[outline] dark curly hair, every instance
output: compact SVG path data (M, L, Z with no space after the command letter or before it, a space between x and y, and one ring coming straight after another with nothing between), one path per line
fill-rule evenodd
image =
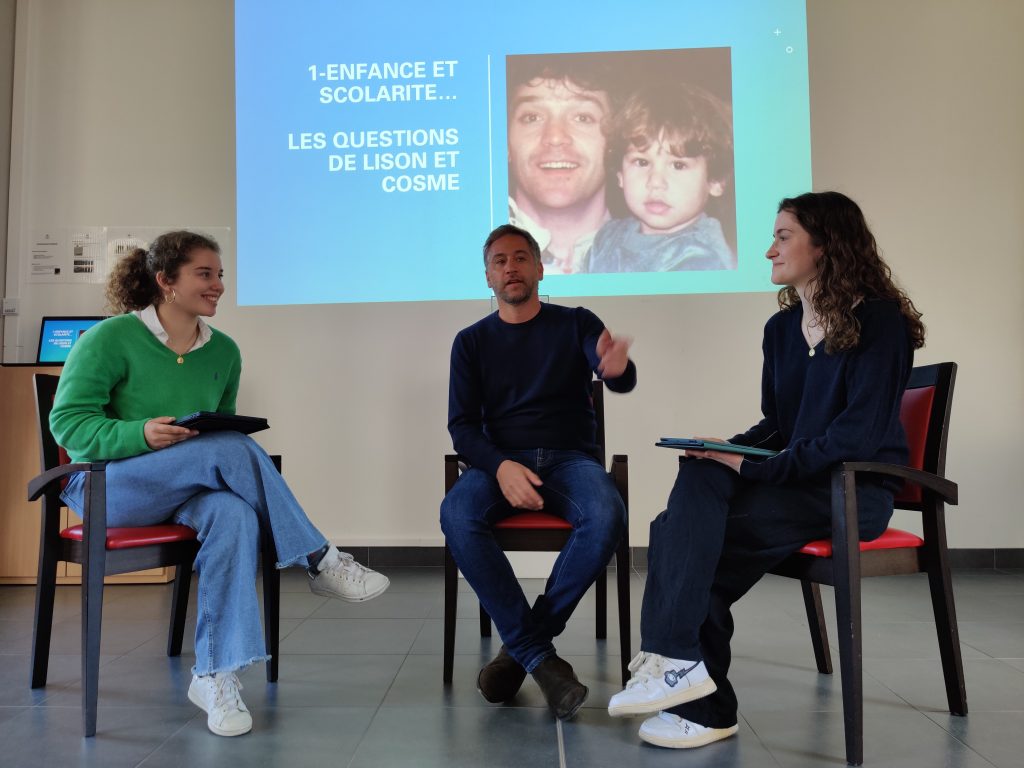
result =
M137 248L117 263L110 275L106 289L106 297L111 311L117 315L145 308L163 301L163 296L156 278L157 273L162 272L166 278L173 280L177 277L182 266L190 262L192 253L199 249L208 249L220 254L220 246L211 238L201 234L180 230L165 233L154 239L149 249Z
M780 201L779 210L791 213L809 234L813 244L823 250L817 273L813 279L812 308L822 323L825 333L826 351L830 353L855 347L859 341L860 326L853 309L861 300L888 299L897 301L905 318L913 346L918 349L924 345L925 329L921 316L908 296L893 283L890 268L880 256L876 242L858 205L842 193L830 192L807 193ZM797 307L801 301L794 287L788 286L778 292L779 307L785 309Z
M733 168L733 135L731 109L724 102L704 90L689 84L676 82L669 85L648 86L633 93L626 101L613 123L613 138L611 144L612 164L618 170L624 155L634 148L642 152L663 137L668 142L670 150L677 157L706 157L709 180L725 182L731 176Z
M559 82L571 83L577 88L584 91L611 91L614 75L611 64L605 54L572 53L570 54L541 54L509 55L506 60L506 73L507 95L510 115L516 89L523 85L535 85L548 80Z

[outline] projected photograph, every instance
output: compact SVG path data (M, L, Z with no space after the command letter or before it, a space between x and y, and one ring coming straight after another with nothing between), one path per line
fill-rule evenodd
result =
M524 0L509 6L457 0L442 4L404 4L397 27L390 6L309 0L235 2L236 300L243 306L377 302L490 301L479 252L488 231L510 220L534 233L545 254L544 294L557 298L736 293L775 290L764 255L779 200L812 189L806 36L806 0L737 0L725 4L694 0L650 0L640 16L584 0Z
M732 71L729 48L511 55L506 58L506 75L509 221L530 231L540 244L547 275L560 274L726 270L736 269L736 208L733 175Z

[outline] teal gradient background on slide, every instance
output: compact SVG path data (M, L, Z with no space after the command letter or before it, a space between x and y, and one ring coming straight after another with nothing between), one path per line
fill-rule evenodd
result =
M721 3L658 0L631 7L611 2L524 2L502 5L471 2L355 4L328 1L240 0L236 5L237 259L239 305L479 299L487 295L479 246L490 228L507 220L508 171L506 137L505 56L524 54L718 48L729 50L734 127L737 269L702 272L553 275L546 277L540 291L555 297L771 291L766 251L779 199L811 188L805 6L803 0L736 0ZM405 78L372 78L370 66L405 62ZM387 191L419 178L424 183L458 184L457 190ZM426 167L387 169L386 163L416 162ZM395 146L409 139L428 140L425 145ZM367 65L363 72L344 72L358 64Z
M80 335L99 322L102 318L94 317L84 317L80 318L66 317L57 318L53 317L43 317L37 361L41 363L61 363L65 362L72 348L77 341Z

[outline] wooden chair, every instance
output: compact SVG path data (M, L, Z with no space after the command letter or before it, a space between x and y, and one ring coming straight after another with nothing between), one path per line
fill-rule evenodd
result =
M141 527L106 527L105 462L71 463L65 451L56 444L48 424L59 377L37 373L34 377L39 425L41 473L28 484L29 501L42 497L42 518L32 657L31 688L46 686L55 594L57 563L63 561L82 565L82 706L85 737L95 736L96 727L103 588L105 576L152 568L176 566L166 655L179 656L181 652L192 569L199 546L194 530L186 526L169 524ZM280 583L275 546L269 532L264 533L262 543L265 642L272 659L266 664L267 680L274 683L278 676ZM86 473L84 523L60 530L60 493L69 475L81 471ZM279 471L280 457L273 457Z
M928 576L949 709L953 715L967 715L966 694L948 557L944 516L944 503L958 503L958 486L945 478L945 459L951 403L957 364L945 363L914 368L901 404L901 417L910 450L908 466L848 461L832 469L832 538L810 542L771 572L801 580L815 658L819 672L830 675L832 668L820 594L819 583L834 586L839 639L847 762L853 766L863 763L863 703L861 603L860 580L866 577L925 572ZM866 474L901 478L905 484L894 500L897 508L921 512L924 538L892 527L872 542L859 542L856 499L856 479Z
M525 512L505 518L492 529L496 539L504 551L561 551L572 531L571 525L559 516L540 512ZM610 474L626 507L627 517L623 535L615 550L622 685L629 679L628 664L631 658L629 573L630 561L628 533L628 456L613 455ZM443 681L445 685L452 683L458 592L458 569L446 541L445 548L445 585ZM598 639L607 638L607 568L595 581L597 609L595 632ZM592 397L597 423L597 439L601 464L605 463L605 439L603 397L604 390L602 381L594 380ZM445 455L445 493L451 490L464 466L455 454ZM491 621L482 605L480 611L480 633L483 638L491 636Z

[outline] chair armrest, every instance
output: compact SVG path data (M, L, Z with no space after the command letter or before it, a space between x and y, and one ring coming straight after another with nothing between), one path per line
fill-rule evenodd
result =
M626 510L627 527L628 529L629 505L628 459L628 455L614 454L611 461L610 475L623 502Z
M613 454L609 472L615 480L621 477L624 481L628 476L628 456L621 454Z
M958 503L958 485L947 479L922 470L915 469L901 465L870 462L844 462L837 466L837 470L858 473L865 473L899 478L918 485L940 497L944 502L955 505Z
M71 463L52 468L32 479L28 486L28 501L34 501L47 491L50 485L71 474L81 471L105 471L107 462L80 463Z
M444 456L445 478L445 493L446 495L452 488L462 472L466 470L466 465L457 454L447 454Z
M453 464L457 467L459 473L463 473L468 470L471 466L463 456L456 454L446 454L444 458L446 465Z

